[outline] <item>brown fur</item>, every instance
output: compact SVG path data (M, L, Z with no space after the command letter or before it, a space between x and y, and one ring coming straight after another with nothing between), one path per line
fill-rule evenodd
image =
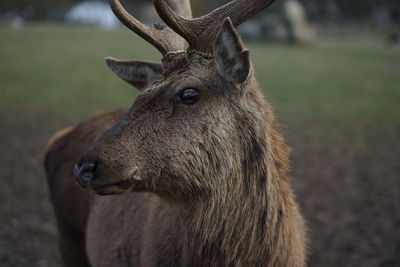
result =
M267 111L264 115L265 125L255 121L249 121L256 129L254 140L243 140L244 143L260 142L263 146L258 154L249 147L247 153L259 158L256 162L237 163L240 169L233 171L231 180L220 188L208 199L182 206L160 198L150 193L131 193L120 196L98 197L75 186L71 172L72 166L82 152L82 148L89 147L107 127L121 113L104 113L71 130L53 142L48 152L46 169L51 181L50 186L58 218L62 247L67 245L64 239L72 239L70 233L76 231L80 242L84 242L86 225L86 236L89 240L88 253L95 259L94 266L127 266L126 259L138 266L175 266L179 263L182 249L189 266L210 266L217 264L224 266L304 266L304 239L303 222L293 198L286 174L287 166L286 149L273 121L272 115ZM71 240L72 244L62 251L66 263L79 255L83 258L86 253L83 245L77 245L78 240ZM258 93L253 96L257 99L259 108L268 110ZM249 130L248 125L243 125L243 130ZM157 236L161 240L153 240ZM90 219L87 225L88 215ZM65 266L77 266L73 264Z
M46 170L60 230L62 253L66 266L104 266L279 266L301 267L305 265L305 235L304 224L293 195L286 172L288 168L287 149L280 134L271 110L264 100L254 76L248 54L229 20L226 20L214 47L214 55L189 50L186 64L145 86L130 109L123 114L118 112L100 114L70 130L51 141L46 158ZM97 163L90 186L99 195L112 195L100 197L75 187L71 173L72 166L82 153L78 166L88 162ZM191 105L181 102L181 91L193 87L200 95L198 102ZM141 75L147 74L140 70Z
M89 266L85 250L85 234L88 216L90 211L90 205L95 194L91 192L86 192L78 188L75 183L72 174L72 167L79 158L81 153L91 144L109 127L110 123L118 118L123 113L119 111L111 112L100 112L87 122L82 123L75 127L64 129L55 134L48 142L46 148L45 165L45 169L48 180L50 196L55 209L59 234L59 245L63 261L65 266Z

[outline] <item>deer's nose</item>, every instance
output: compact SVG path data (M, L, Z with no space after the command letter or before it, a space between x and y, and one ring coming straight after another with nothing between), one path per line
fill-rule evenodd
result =
M74 166L73 173L76 178L76 182L80 187L85 188L90 188L94 177L94 173L96 168L96 162L85 162L80 164L79 162Z

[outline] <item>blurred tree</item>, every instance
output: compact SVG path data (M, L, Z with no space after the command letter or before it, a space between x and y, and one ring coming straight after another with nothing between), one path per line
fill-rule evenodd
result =
M72 6L75 3L79 1L75 0L11 0L2 1L0 5L0 13L10 13L10 12L23 17L27 19L43 19L47 18L49 10L58 8L65 9Z
M400 0L299 0L306 8L308 14L313 21L328 20L335 22L339 22L343 20L354 20L370 18L375 11L376 7L387 6L385 7L399 6ZM68 9L76 3L86 0L2 0L0 7L0 15L11 12L29 19L47 19L50 11L60 9ZM192 0L192 5L195 16L201 15L214 8L230 1L231 0ZM138 10L142 10L144 6L152 4L152 0L121 0L122 4L131 12L138 16ZM278 0L274 5L273 11L282 6L283 0ZM102 2L107 0L98 0Z

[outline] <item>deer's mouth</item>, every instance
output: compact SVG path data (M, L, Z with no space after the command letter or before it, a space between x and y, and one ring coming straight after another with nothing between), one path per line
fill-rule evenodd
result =
M94 185L90 188L98 194L101 195L123 194L133 191L135 186L135 181L133 180L119 180L121 181L107 183L99 185Z
M94 183L91 185L91 189L100 195L122 194L134 191L142 191L143 186L137 168L136 168L128 174L125 178L117 180L113 180L102 182Z

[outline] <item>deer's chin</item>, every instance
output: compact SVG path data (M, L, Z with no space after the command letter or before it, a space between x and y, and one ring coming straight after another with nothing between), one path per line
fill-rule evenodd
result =
M93 191L99 195L108 195L123 194L133 191L130 189L121 188L120 186L116 185L105 185L107 186L95 187L97 188L92 188Z

